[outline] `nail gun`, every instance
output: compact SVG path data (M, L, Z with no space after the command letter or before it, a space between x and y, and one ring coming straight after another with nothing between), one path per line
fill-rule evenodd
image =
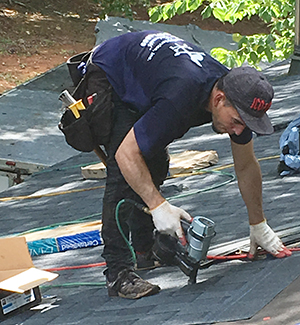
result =
M153 248L153 254L162 264L171 265L177 265L185 275L189 276L188 284L196 283L197 272L199 268L205 267L204 264L211 240L215 235L215 226L214 222L207 218L201 216L193 217L193 220L191 224L186 221L182 220L181 223L183 229L187 240L187 245L183 246L179 240L167 234L156 232L155 235L155 240Z

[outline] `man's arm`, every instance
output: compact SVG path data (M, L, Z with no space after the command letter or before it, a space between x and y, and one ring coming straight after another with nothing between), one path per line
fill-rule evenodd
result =
M262 201L262 180L260 167L258 162L255 156L253 148L253 139L250 142L244 145L233 143L235 142L231 141L232 152L234 161L235 171L237 176L238 184L242 197L246 205L248 212L249 220L249 224L252 225L258 224L264 220L263 206Z
M248 212L250 228L250 243L249 258L253 258L256 252L257 247L260 246L270 253L274 256L280 258L291 255L291 252L284 246L279 238L268 225L263 213L262 200L262 179L260 167L253 150L253 139L247 144L243 145L235 143L231 141L232 150L236 174L240 191L247 208Z
M145 162L136 140L133 127L126 136L121 144L118 149L115 157L119 167L126 181L131 187L143 200L147 205L150 210L153 209L165 201L165 200L156 188L152 181L151 175Z
M191 217L187 212L168 203L161 195L153 183L151 175L140 150L136 140L133 127L123 140L116 153L115 157L122 174L126 181L130 186L142 199L147 205L152 215L154 224L157 230L168 233L173 236L176 234L184 245L185 243L185 238L181 227L180 220L182 218L191 221Z

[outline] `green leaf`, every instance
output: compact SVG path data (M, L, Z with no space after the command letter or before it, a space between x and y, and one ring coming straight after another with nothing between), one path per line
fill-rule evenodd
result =
M240 40L238 44L239 47L242 47L244 45L242 44L248 45L249 42L247 37L245 36L243 36Z
M265 21L263 22L269 23L271 21L272 17L269 12L265 11L264 12L264 13L259 16Z
M263 53L265 49L264 46L260 45L256 48L258 49L255 51L259 54Z
M232 40L237 43L241 41L240 40L244 37L238 33L234 33L233 35L232 33Z
M280 31L281 31L283 26L281 21L276 22L274 25L273 24L275 30Z
M250 58L253 63L257 63L258 59L258 57L256 53L255 52L251 52L250 54Z
M210 52L211 55L216 58L221 62L223 60L225 60L227 55L229 51L226 49L222 48L218 47L220 48L213 48Z
M198 9L202 3L204 1L198 0L188 0L188 4L187 5L188 9L192 12Z
M242 20L244 17L245 16L241 13L236 13L235 16L237 19Z
M201 15L203 19L208 18L211 16L212 12L212 8L209 6L207 6L201 13Z
M247 10L248 5L245 4L245 1L238 1L238 3L237 12L241 12L245 10L246 8Z
M169 6L167 7L169 8L166 8L165 12L168 18L169 19L173 17L174 17L175 13L176 15L176 11L175 4L173 3Z
M167 3L162 6L160 6L161 10L162 18L164 21L168 19L171 19L172 17L168 15L168 10L170 9L171 5L171 3Z
M210 54L220 62L230 68L243 64L242 63L236 55L236 52L234 51L230 51L226 49L222 48L213 48L210 53Z
M149 18L151 22L155 23L161 20L162 18L161 7L155 7L151 9L150 9L148 13L149 14Z
M223 9L219 8L215 8L214 7L213 12L214 17L222 22L224 22L226 14L226 13Z
M266 43L269 44L272 42L274 41L272 40L274 40L272 35L271 34L267 36Z
M180 15L186 12L187 10L187 1L185 0L183 0L179 7L177 9L177 14Z
M224 20L227 21L232 20L230 19L234 18L234 13L232 8L231 10L230 10L226 13L225 14Z
M180 6L181 6L183 1L179 0L175 0L177 1L173 2L173 5L175 6L176 12Z
M235 3L231 3L231 9L230 6L227 8L226 7L227 11L227 12L225 16L225 21L229 21L231 24L235 24L238 19L240 19L240 17L243 17L242 11L238 11L240 7L239 4ZM229 9L230 7L230 10L227 10Z
M230 55L229 54L226 58L225 62L224 60L224 65L228 66L226 67L232 68L236 66L237 64L236 60L235 60L234 56Z
M270 48L266 48L265 51L266 56L268 60L268 62L272 62L273 56L271 51Z

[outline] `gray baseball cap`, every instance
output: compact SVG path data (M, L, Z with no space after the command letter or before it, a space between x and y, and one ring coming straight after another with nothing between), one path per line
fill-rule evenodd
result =
M267 79L262 73L251 67L237 67L239 68L234 68L223 78L223 91L228 99L237 110L245 124L253 131L258 134L270 134L274 132L274 130L270 120L266 113L266 112L271 106L274 95L274 91L272 86Z

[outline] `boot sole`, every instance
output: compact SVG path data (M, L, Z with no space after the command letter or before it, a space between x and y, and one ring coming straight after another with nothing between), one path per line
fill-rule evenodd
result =
M119 292L118 291L118 296L127 299L138 299L144 297L153 295L159 293L160 289L160 287L158 286L153 286L153 288L151 288L148 290L138 294L129 295L125 295Z

